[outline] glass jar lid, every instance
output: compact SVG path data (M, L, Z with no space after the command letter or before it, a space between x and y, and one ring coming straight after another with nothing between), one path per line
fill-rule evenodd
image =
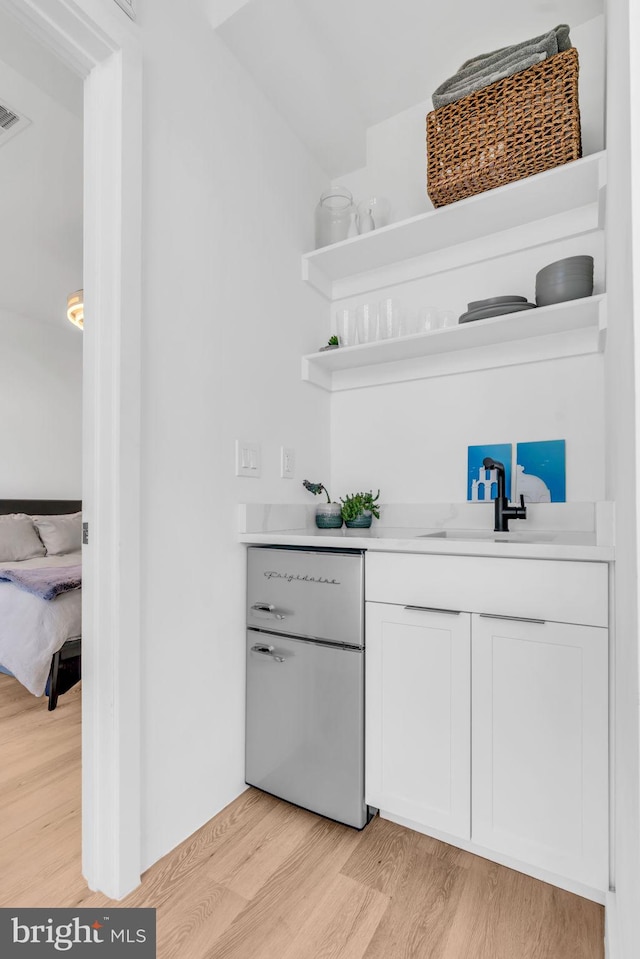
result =
M337 185L325 191L321 194L320 201L321 205L330 209L337 211L344 211L353 205L353 197L350 191L344 186Z

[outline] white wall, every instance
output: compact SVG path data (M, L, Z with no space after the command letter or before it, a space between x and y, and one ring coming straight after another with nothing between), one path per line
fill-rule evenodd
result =
M82 81L8 18L0 16L0 100L31 120L28 126L0 146L0 260L3 269L0 290L0 392L1 420L0 497L81 498L82 334L65 319L67 295L82 286Z
M602 357L590 356L425 380L332 394L332 494L336 497L359 489L380 488L382 503L463 502L467 497L467 445L560 439L566 439L567 501L588 502L604 499L603 433L604 426Z
M350 187L356 201L377 195L386 197L391 201L393 222L426 212L433 207L426 193L426 162L425 117L433 108L430 97L387 120L370 127L367 131L367 164L365 168L340 175L335 181ZM579 92L583 154L588 155L604 149L604 17L600 16L571 29L572 42L578 50L580 63Z
M81 334L62 317L58 327L0 310L0 403L2 410L0 421L0 495L4 498L81 498L82 340Z
M139 28L145 56L144 103L143 291L142 528L143 688L142 693L143 867L150 864L214 815L243 789L244 743L244 548L237 543L237 502L310 502L300 480L329 477L329 409L327 396L300 381L300 356L324 342L327 315L319 298L300 283L300 254L313 245L313 208L327 181L273 108L217 38L194 3L161 2L140 5ZM264 468L261 480L234 478L234 439L261 442ZM297 449L296 480L279 479L279 444Z
M46 83L48 72L44 68L53 54L45 54L33 81L0 60L0 103L6 103L32 123L0 146L0 261L2 265L2 286L0 290L0 308L55 325L63 321L67 295L82 286L82 216L83 136L82 117L76 115L56 96L61 84L52 76L50 85L45 91L35 82ZM34 57L25 55L22 68L28 76ZM70 81L82 91L81 80L69 73ZM64 99L70 98L66 87L62 92ZM6 40L4 35L0 41L0 51Z

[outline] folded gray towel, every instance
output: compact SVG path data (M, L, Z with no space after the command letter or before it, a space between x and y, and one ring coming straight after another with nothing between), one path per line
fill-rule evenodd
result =
M551 44L547 55L552 55L556 52L563 52L572 46L569 35L570 27L564 23L557 26L551 31L528 40L492 51L488 53L478 55L462 64L456 75L470 66L496 56L516 52L525 47ZM556 39L551 39L552 34Z
M432 98L435 109L458 100L499 80L519 72L557 53L570 48L569 25L560 25L551 31L536 38L478 56L465 62L456 74L438 87Z
M499 80L524 70L547 58L545 52L532 52L507 59L499 64L493 65L490 71L477 73L446 85L446 91L443 91L443 85L434 93L433 98L434 107L437 108L457 101L470 94L486 87Z

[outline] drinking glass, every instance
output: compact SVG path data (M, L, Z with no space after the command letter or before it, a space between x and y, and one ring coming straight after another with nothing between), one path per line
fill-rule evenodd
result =
M438 329L441 325L440 320L440 311L433 307L422 307L418 313L417 332L427 332Z
M359 344L375 341L378 337L378 307L377 303L368 302L357 307L356 314L356 319L357 339Z
M336 333L340 346L350 346L355 344L356 334L356 316L355 309L344 307L337 310L335 316L335 325Z
M397 337L400 331L400 307L398 302L392 298L388 297L380 301L378 305L378 334L380 339L385 339Z

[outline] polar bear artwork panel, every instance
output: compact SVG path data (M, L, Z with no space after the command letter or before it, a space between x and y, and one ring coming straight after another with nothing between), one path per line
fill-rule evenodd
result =
M522 494L525 503L537 503L566 502L565 440L561 440L517 443L516 462L516 501Z

